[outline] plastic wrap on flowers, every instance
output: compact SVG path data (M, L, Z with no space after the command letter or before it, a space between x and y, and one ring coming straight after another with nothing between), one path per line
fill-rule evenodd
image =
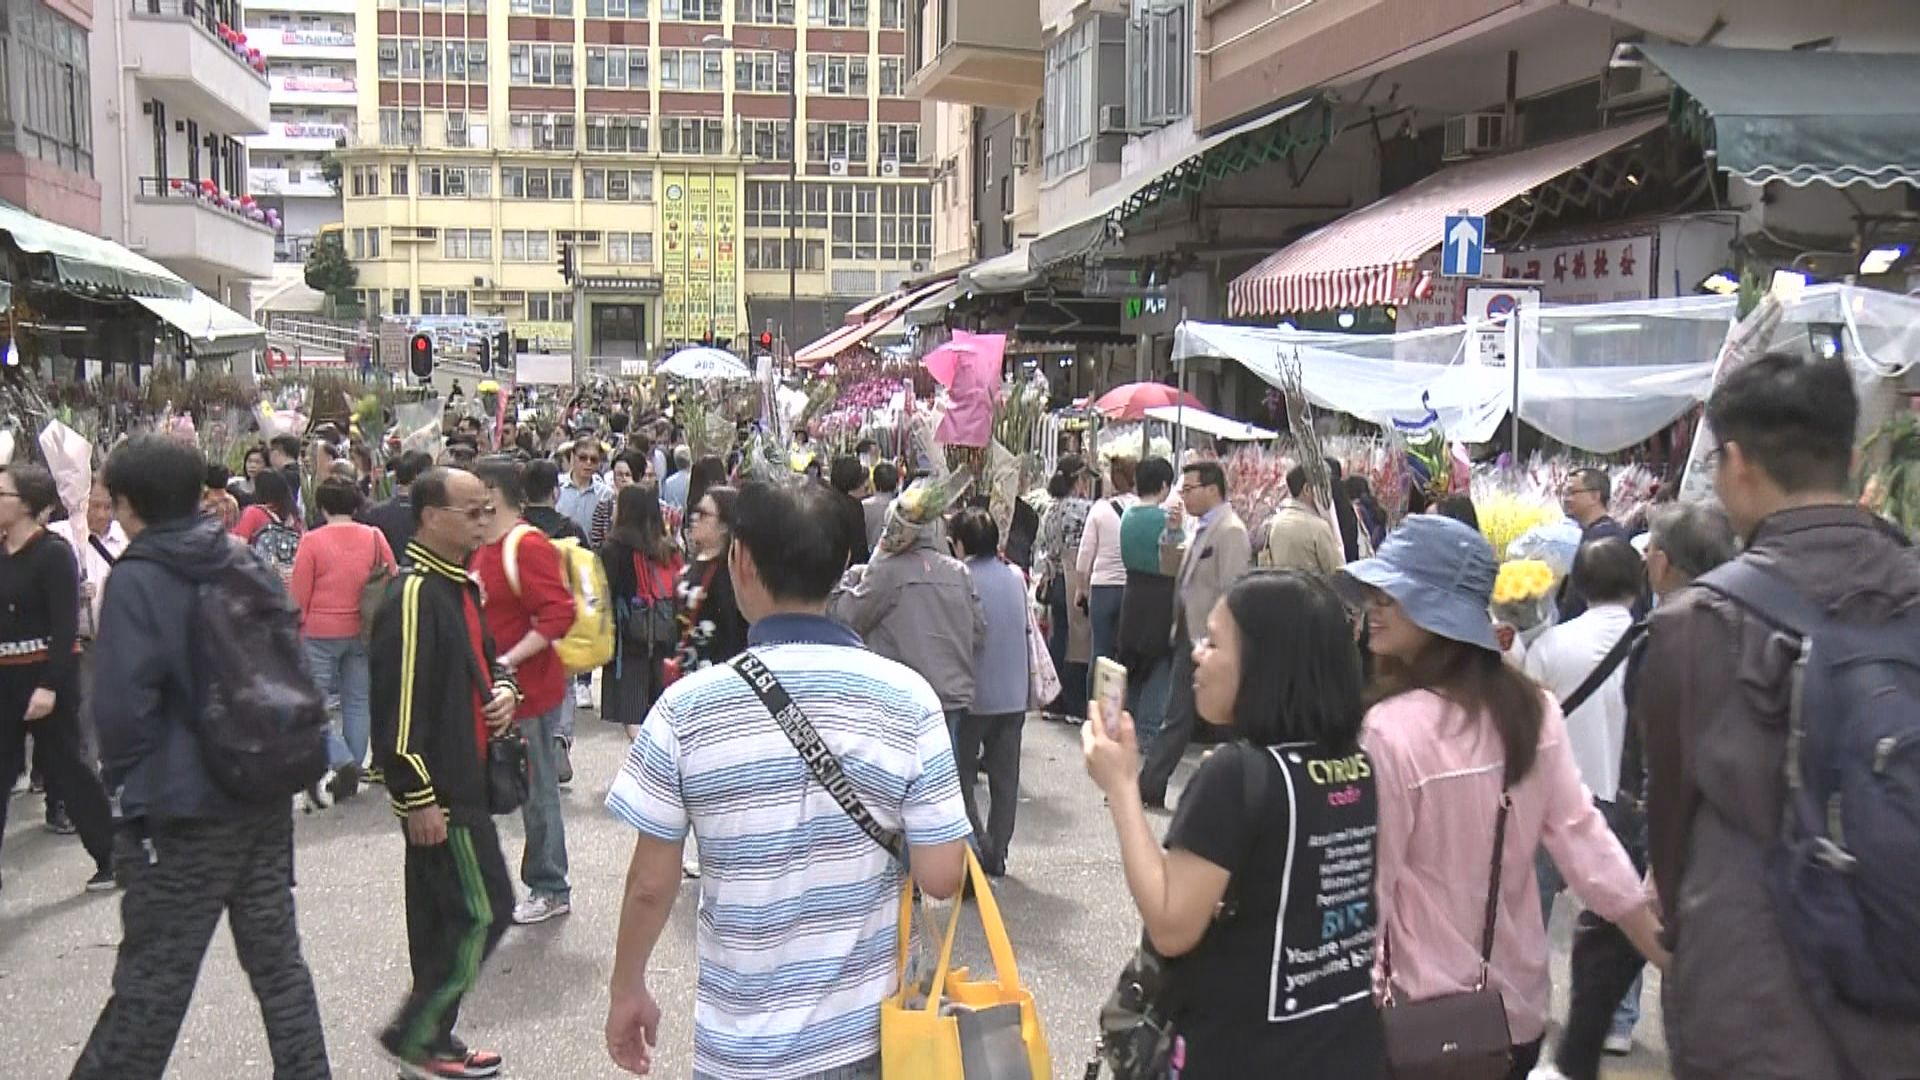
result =
M1532 530L1563 520L1564 515L1557 506L1511 494L1496 492L1483 496L1475 494L1475 507L1481 530L1497 554L1504 558L1515 541Z
M1509 562L1531 560L1540 561L1548 567L1556 580L1567 575L1570 571L1581 542L1581 527L1571 520L1562 518L1551 523L1534 527L1513 540L1507 547L1505 554Z
M878 546L885 553L894 554L910 548L924 529L938 522L948 509L962 498L971 485L972 477L966 472L954 472L916 480L891 504Z
M1495 620L1525 632L1548 623L1554 614L1552 596L1557 576L1547 562L1536 559L1520 559L1502 563L1492 596L1491 612Z

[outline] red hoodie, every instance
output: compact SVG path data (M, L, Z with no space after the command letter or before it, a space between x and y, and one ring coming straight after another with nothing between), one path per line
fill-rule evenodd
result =
M565 581L558 551L538 529L528 526L509 533L502 541L481 546L475 553L469 566L481 585L486 622L500 655L505 656L532 629L552 641L563 637L574 621L575 605ZM522 721L550 713L562 703L568 676L556 653L550 648L524 661L515 672L523 697L516 715ZM519 588L516 592L507 578L504 560L505 545L515 541Z

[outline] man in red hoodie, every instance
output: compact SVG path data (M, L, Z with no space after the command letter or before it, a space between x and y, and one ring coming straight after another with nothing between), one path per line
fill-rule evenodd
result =
M560 555L542 532L524 521L525 490L521 464L496 457L483 462L474 470L488 490L495 511L486 531L486 542L475 552L470 567L481 586L485 619L494 641L503 649L498 661L514 674L523 697L516 715L529 747L530 793L522 812L526 838L520 875L530 894L513 911L514 922L525 926L570 913L567 852L558 785L560 726L568 675L552 646L572 625L576 607L565 580Z

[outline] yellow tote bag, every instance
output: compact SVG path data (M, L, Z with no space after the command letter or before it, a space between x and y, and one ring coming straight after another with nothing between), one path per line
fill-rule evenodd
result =
M912 881L903 886L900 939L900 991L881 1005L882 1080L1004 1080L1025 1075L1033 1080L1051 1080L1050 1056L1031 993L1022 987L1010 941L987 879L969 847L966 862L996 975L992 980L973 980L965 968L952 969L952 951L964 902L955 902L925 1005L909 1005L913 988L904 985L912 912ZM1004 1043L1016 1008L1019 1043L1024 1050L1024 1062L995 1061L976 1036L978 1022L1000 1027L1000 1038L987 1037L984 1041Z

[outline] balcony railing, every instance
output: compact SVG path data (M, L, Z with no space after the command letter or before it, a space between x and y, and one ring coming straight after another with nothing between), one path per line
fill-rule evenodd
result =
M280 216L277 210L259 207L251 195L233 195L222 191L212 179L193 180L181 177L165 178L143 177L138 180L138 196L143 199L175 199L199 203L211 210L232 215L240 220L276 230L280 229Z
M190 22L220 43L244 66L252 70L264 81L267 73L267 63L259 48L249 45L247 33L223 20L220 7L205 0L132 0L131 10L135 15L175 18Z

